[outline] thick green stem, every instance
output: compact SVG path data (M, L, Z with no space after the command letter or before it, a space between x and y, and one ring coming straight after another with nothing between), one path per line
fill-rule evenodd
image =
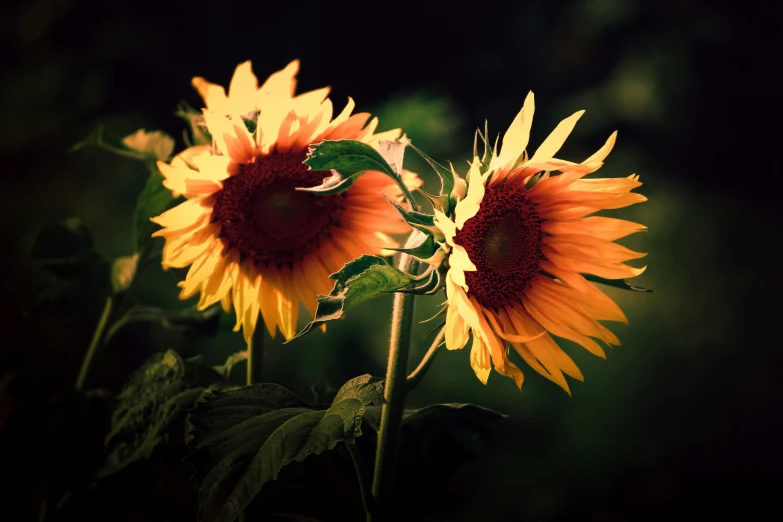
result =
M367 521L378 522L389 519L391 510L395 468L401 428L407 391L407 369L414 309L414 294L397 293L394 298L393 315L391 329L389 358L387 370L385 394L386 403L382 409L377 449L372 492L377 509L368 514ZM403 253L400 259L399 266L400 270L415 274L418 268L418 260ZM412 233L411 240L416 235Z
M407 378L408 392L414 389L423 379L434 360L441 346L442 346L445 335L445 329L444 327L436 337L428 351L418 366Z
M114 300L114 296L109 296L106 301L103 311L92 337L90 344L82 362L81 368L75 384L77 390L83 389L86 379L99 346L101 345L111 314L113 308Z

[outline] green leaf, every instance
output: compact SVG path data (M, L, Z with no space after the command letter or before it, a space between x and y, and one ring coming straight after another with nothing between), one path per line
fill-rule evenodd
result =
M201 336L211 336L217 334L222 307L218 304L202 311L192 308L180 310L168 310L150 306L136 305L132 307L119 319L115 322L107 332L104 339L104 343L108 343L116 334L129 325L139 323L156 323L167 329L184 330L191 330Z
M598 283L626 290L641 292L653 292L653 290L633 285L627 280L623 279L615 280L602 278L591 274L582 274L587 280Z
M111 426L106 442L110 452L106 462L97 474L97 478L104 478L119 471L137 460L149 458L153 451L177 432L176 437L184 437L184 423L186 410L192 408L208 387L220 383L221 377L198 358L185 361L174 351L156 354L132 375L117 398L116 406L112 415Z
M324 179L321 185L308 188L296 188L300 190L323 195L341 193L348 189L362 173L369 171L380 171L396 181L398 177L394 170L381 155L380 153L367 144L354 140L326 140L318 144L310 146L307 157L304 162L311 170L320 171L332 171L332 175Z
M401 176L402 172L405 147L410 144L410 140L404 134L402 137L394 140L379 140L378 152L384 159L395 173L399 176Z
M86 148L97 147L117 155L126 157L149 164L158 160L167 161L174 148L174 140L162 131L154 131L148 132L142 129L120 140L106 136L104 126L99 126L84 140L71 147L71 153Z
M440 247L439 246L432 235L424 235L423 241L417 246L409 248L388 248L391 250L406 253L420 259L428 259L434 255Z
M75 152L82 149L95 147L105 150L114 154L140 161L147 161L148 157L144 154L128 148L120 141L112 137L110 140L115 143L109 143L105 134L105 128L102 124L94 130L87 138L71 147L70 152Z
M455 181L453 172L437 162L421 150L411 144L409 146L421 156L433 169L439 177L441 181L441 195L449 195L453 189Z
M134 231L136 247L140 253L152 243L152 234L157 230L158 226L150 221L150 218L158 216L175 203L175 199L172 194L163 184L164 179L155 166L138 198L134 214Z
M390 198L385 194L383 194L384 198L397 210L406 222L415 228L422 230L424 232L428 232L427 227L434 227L434 216L416 211L412 211L405 208Z
M171 156L174 149L175 143L173 139L165 133L161 131L151 131L149 132L144 129L139 129L134 133L123 138L122 143L128 149L135 151L143 156L146 161L168 161Z
M426 272L420 276L421 283L411 288L400 289L399 292L421 295L431 295L437 292L441 287L441 283L443 275L439 269L431 265Z
M382 258L378 256L368 255L365 254L353 260L346 264L338 271L328 276L332 279L336 280L335 286L329 295L335 295L344 288L347 281L359 275L371 267L377 265L387 265L388 263Z
M368 375L350 380L340 389L328 410L313 410L285 388L271 384L257 384L235 390L209 393L188 416L192 427L187 460L194 468L194 477L198 488L199 504L198 521L203 522L233 522L268 482L276 480L283 467L292 462L301 462L311 455L332 449L340 442L353 442L361 433L362 422L367 406L383 403L383 382Z
M338 280L329 296L322 295L318 296L315 318L309 323L296 335L289 342L308 333L314 328L330 321L340 319L346 311L360 302L388 293L416 287L420 280L389 265L380 257L365 255L345 265L339 272L329 277Z
M207 129L204 118L203 113L194 109L190 105L185 102L181 102L175 115L185 120L189 124L191 131L191 135L190 139L186 139L187 146L204 145L208 145L212 143L212 138Z
M437 196L429 193L419 188L418 191L428 199L432 205L434 209L439 210L448 216L450 209L450 198L448 194L442 194Z

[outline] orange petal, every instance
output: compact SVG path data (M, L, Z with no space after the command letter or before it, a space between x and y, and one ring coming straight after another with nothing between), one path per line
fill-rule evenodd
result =
M564 234L581 234L590 236L609 241L613 241L637 232L646 230L647 226L624 220L599 216L591 216L575 220L565 221L548 221L543 224L543 231L551 235Z

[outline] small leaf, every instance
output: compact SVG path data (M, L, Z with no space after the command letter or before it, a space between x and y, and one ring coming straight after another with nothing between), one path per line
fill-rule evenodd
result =
M134 231L137 250L141 252L152 243L152 235L158 226L151 222L150 218L158 216L170 207L175 201L171 191L163 186L163 176L158 172L157 167L154 167L137 201L134 216Z
M175 146L174 140L164 132L160 131L152 131L148 132L144 129L139 129L134 133L123 138L122 142L126 148L136 151L143 156L149 161L166 161L170 158Z
M409 146L415 151L434 169L441 181L441 195L449 195L454 187L454 176L453 172L437 162L418 148L411 144Z
M434 255L440 247L439 246L431 235L424 235L423 241L417 246L409 248L390 248L388 249L408 254L420 259L428 259Z
M344 288L347 281L363 272L374 265L387 265L387 262L381 257L365 254L353 260L346 264L338 271L328 276L336 281L335 285L330 295L335 295Z
M386 194L382 194L388 202L393 205L407 223L416 228L423 229L422 231L427 232L427 227L434 227L434 215L431 215L415 211L408 210L390 198Z
M361 435L361 424L367 405L383 403L383 381L363 375L351 381L341 388L330 407L325 411L310 408L294 395L280 386L268 384L257 384L235 390L209 393L191 413L189 418L193 427L187 460L194 468L194 476L199 492L199 507L198 518L199 522L233 522L250 503L266 483L276 479L282 468L288 464L334 448L340 442L351 442Z
M429 193L419 188L419 192L425 196L429 200L432 205L434 209L439 210L448 216L450 209L450 199L448 194L442 194L438 196Z
M303 191L324 195L341 193L348 189L360 175L368 171L379 171L397 180L398 176L380 153L367 144L354 140L326 140L318 144L310 146L307 158L304 162L311 170L320 171L332 171L332 175L324 179L321 185L314 187L296 189Z
M218 303L204 311L199 311L194 308L179 310L167 310L150 306L136 305L131 308L119 319L113 324L106 334L103 342L108 343L118 332L130 324L139 323L156 323L165 328L184 330L192 330L200 335L205 336L215 335L218 329L222 307Z
M340 276L329 296L319 295L317 299L317 305L315 317L302 331L292 338L289 342L306 334L316 327L327 322L341 318L346 311L360 302L388 293L416 287L420 280L387 264L382 258L366 255L349 263L337 273L329 277ZM346 275L357 273L357 268L364 268L367 264L371 266L345 280Z
M132 375L117 398L117 404L112 416L111 427L106 439L110 452L106 462L97 474L97 478L103 478L119 471L135 461L148 458L157 447L168 440L175 425L182 423L180 428L184 437L184 421L186 411L193 407L206 388L220 382L221 377L198 359L185 361L175 352L157 353Z
M642 292L653 292L653 290L633 285L627 280L623 279L616 280L603 278L589 274L581 274L589 281L590 281L621 289Z
M136 150L131 149L126 146L120 141L115 138L111 138L111 141L116 143L109 143L105 134L105 128L101 125L94 130L87 138L71 147L70 152L74 152L86 148L90 148L94 147L103 149L116 155L127 157L135 160L147 162L151 159L149 156Z
M110 277L113 291L116 294L123 292L129 288L135 276L139 257L138 253L131 256L125 256L116 258L112 264Z

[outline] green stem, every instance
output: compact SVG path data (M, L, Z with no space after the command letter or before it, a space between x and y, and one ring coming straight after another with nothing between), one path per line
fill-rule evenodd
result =
M418 366L407 378L407 382L408 392L412 391L423 379L435 359L440 347L441 347L445 336L445 329L444 327L436 337L428 351Z
M359 450L355 443L350 443L346 442L345 445L352 460L357 476L364 509L368 516L374 511L374 498L372 497L370 477Z
M378 440L372 492L377 509L369 513L367 518L368 522L387 520L390 515L396 459L407 391L407 367L411 337L415 295L396 292L394 299L389 358L387 370L385 394L386 403L382 409ZM418 260L404 253L400 258L399 269L407 273L416 274L418 267ZM415 239L415 233L407 240Z
M250 385L256 383L261 382L263 373L263 354L265 335L263 330L264 326L263 322L257 326L253 335L247 342L248 355L247 360L246 385ZM247 522L249 518L250 505L238 516L238 522Z
M263 373L263 359L264 341L265 337L263 329L264 324L258 325L254 334L247 343L248 350L247 367L247 373L246 384L248 385L261 382Z
M106 328L113 308L114 300L114 296L108 296L103 311L92 337L90 344L82 362L81 368L75 384L77 390L83 389L86 379L97 351L103 339Z

